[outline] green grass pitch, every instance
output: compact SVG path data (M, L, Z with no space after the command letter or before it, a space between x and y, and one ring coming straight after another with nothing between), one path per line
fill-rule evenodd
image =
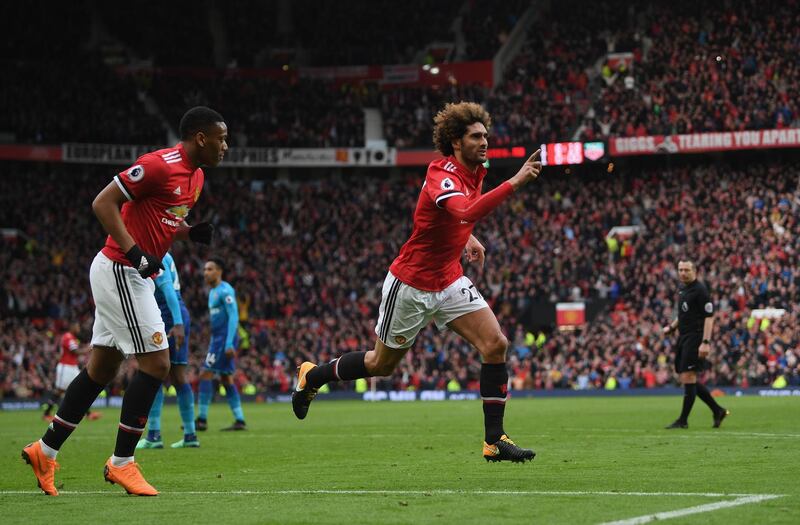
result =
M800 508L800 398L724 397L723 402L733 413L720 430L712 430L710 412L698 399L687 430L664 431L663 426L675 419L680 407L679 397L511 399L507 408L506 429L519 444L536 449L537 459L527 464L487 463L481 457L482 413L479 401L392 403L316 401L305 421L296 421L288 404L245 405L249 431L233 434L218 431L232 421L226 404L212 405L209 431L200 434L201 449L139 451L136 457L149 481L163 493L155 498L136 498L103 481L102 466L113 450L118 410L106 410L101 421L84 421L61 451L56 482L63 495L53 499L39 493L29 467L20 460L20 448L40 436L45 427L38 412L0 412L0 523L126 523L133 517L140 523L275 523L279 524L384 523L500 524L507 523L603 523L659 514L671 523L751 524L798 523ZM163 432L166 445L181 438L177 406L165 406Z

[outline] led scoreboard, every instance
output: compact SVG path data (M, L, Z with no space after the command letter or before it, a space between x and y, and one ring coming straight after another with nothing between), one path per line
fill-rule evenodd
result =
M551 166L583 164L587 160L596 161L603 157L605 153L604 143L600 142L561 142L559 143L553 143L541 144L541 156L542 164Z

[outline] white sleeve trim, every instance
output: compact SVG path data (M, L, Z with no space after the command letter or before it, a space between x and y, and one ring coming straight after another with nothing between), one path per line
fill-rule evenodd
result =
M117 185L122 192L124 194L128 201L132 201L133 200L132 196L128 193L121 181L120 182L119 177L118 175L114 177L114 180Z
M456 196L460 196L458 195L464 196L464 193L456 191L448 193L447 193L440 196L435 200L435 204L439 207L442 208L441 207L440 203L447 199Z

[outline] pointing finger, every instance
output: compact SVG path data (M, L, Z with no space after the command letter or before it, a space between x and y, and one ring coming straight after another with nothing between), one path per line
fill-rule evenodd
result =
M537 161L540 157L541 151L541 149L537 149L529 158L526 162L530 163L533 162Z

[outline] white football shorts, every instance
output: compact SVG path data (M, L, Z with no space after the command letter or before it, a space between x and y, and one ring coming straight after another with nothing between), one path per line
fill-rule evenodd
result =
M438 329L445 330L450 322L464 315L488 307L487 303L469 278L462 276L443 290L436 292L419 290L399 280L389 271L383 285L379 316L375 331L379 339L388 347L398 349L405 349L412 346L418 333L433 319Z
M56 369L55 388L58 390L66 390L70 383L78 376L80 371L78 365L73 365L58 363Z
M90 269L90 279L92 292L96 308L91 345L117 348L126 356L168 349L167 337L160 310L154 296L155 284L151 278L143 279L135 269L113 261L101 252L95 256Z

